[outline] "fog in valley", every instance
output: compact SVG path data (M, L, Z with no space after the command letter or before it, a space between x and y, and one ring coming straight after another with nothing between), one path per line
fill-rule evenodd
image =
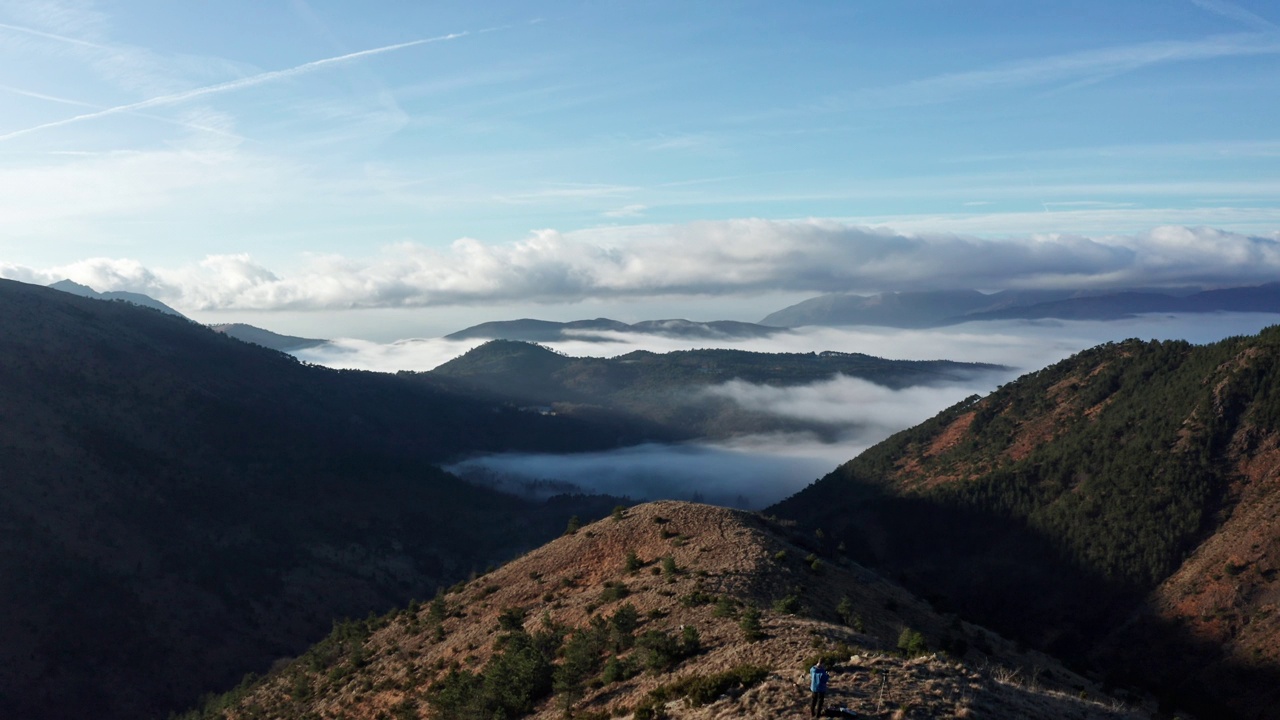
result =
M1147 315L1119 321L1016 321L970 323L925 331L873 327L803 328L769 337L730 342L700 341L649 335L611 334L606 341L572 339L544 344L571 356L611 357L642 349L660 353L711 345L761 352L858 352L895 359L942 359L1004 364L1012 368L967 383L893 390L862 380L842 376L805 386L782 388L733 380L702 392L732 400L747 410L807 420L829 427L831 432L739 437L728 441L671 445L649 444L606 452L566 455L501 454L467 459L448 468L461 476L515 493L542 497L564 492L606 493L641 500L664 498L688 499L758 509L788 496L889 435L920 422L972 394L986 394L1003 383L1101 343L1126 339L1182 339L1201 344L1240 334L1251 334L1280 321L1280 315L1240 313L1204 315ZM484 342L419 339L385 343L345 340L295 353L303 361L327 366L383 371L428 370Z

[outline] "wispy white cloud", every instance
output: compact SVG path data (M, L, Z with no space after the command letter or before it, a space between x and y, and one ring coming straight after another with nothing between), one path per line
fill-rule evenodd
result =
M1158 41L1042 57L985 69L937 75L892 87L867 90L860 99L871 104L892 105L918 105L947 102L975 93L1011 88L1023 88L1058 83L1076 83L1111 77L1155 65L1229 57L1280 54L1280 38L1270 33L1242 33L1216 36L1193 40Z
M466 31L378 47L314 61L281 70L265 72L220 83L154 97L141 101L119 105L55 121L48 122L0 135L0 142L37 132L116 114L182 103L208 96L252 87L313 72L333 66L421 45L452 40L467 36Z
M47 32L36 29L4 23L0 23L0 29L55 41L60 43L101 50L110 50L111 48L105 45L59 34Z
M1280 32L1280 26L1235 3L1227 2L1223 0L1191 0L1193 4L1205 10L1239 22L1244 25L1266 32Z
M636 191L636 187L604 184L558 184L546 186L540 189L526 192L507 194L497 196L492 199L502 202L516 204L522 204L551 199L566 200L576 200L612 197Z
M642 204L631 204L619 208L603 212L602 216L610 218L633 218L642 216L649 207Z
M268 163L234 148L235 142L225 142L191 143L179 148L140 152L119 151L72 155L30 166L13 163L0 169L0 221L10 228L28 228L24 242L32 242L34 238L53 237L64 243L82 233L87 237L101 237L103 224L116 219L144 215L154 218L176 206L190 193L199 192L221 195L222 212L234 214L248 207L265 206L282 201L281 188L294 181L295 171L281 162ZM173 122L188 127L197 126L223 137L235 137L222 128L218 116L196 113Z

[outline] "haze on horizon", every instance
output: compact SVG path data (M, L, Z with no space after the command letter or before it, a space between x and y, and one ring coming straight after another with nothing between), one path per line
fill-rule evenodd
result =
M942 2L697 3L440 3L368 7L316 0L198 6L123 0L0 1L0 217L0 277L46 284L66 277L97 289L145 292L204 322L248 321L277 331L383 340L443 334L488 318L609 316L628 321L666 317L749 320L817 293L954 288L1217 286L1255 284L1280 277L1279 17L1258 0L1074 4L1069 12L1005 0L972 5Z

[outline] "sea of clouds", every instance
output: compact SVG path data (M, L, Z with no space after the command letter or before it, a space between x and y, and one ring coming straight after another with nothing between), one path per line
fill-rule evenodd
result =
M1007 321L972 323L926 330L862 327L797 329L770 337L715 343L719 346L762 352L859 352L896 359L944 359L1002 364L1011 369L981 376L969 382L894 390L855 378L839 377L804 386L781 388L733 380L706 390L755 411L818 421L839 429L835 438L803 434L739 437L730 441L630 447L607 452L562 455L513 453L469 458L449 468L459 475L513 492L541 496L568 491L606 493L640 500L664 498L691 499L750 508L762 508L795 492L889 435L918 423L970 395L988 393L1001 384L1101 343L1126 339L1182 339L1202 344L1234 335L1252 334L1280 321L1280 314L1237 313L1202 315L1147 315L1119 321ZM484 341L453 341L436 338L380 343L346 339L296 353L304 361L327 366L385 371L429 370ZM703 346L699 341L651 335L613 334L604 342L573 338L545 344L568 355L609 357L640 349L663 352Z

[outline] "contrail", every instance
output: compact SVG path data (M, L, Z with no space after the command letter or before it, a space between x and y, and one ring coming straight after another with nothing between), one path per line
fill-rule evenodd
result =
M103 50L112 50L108 46L64 36L15 25L0 23L0 28L44 38L59 41L65 43Z
M0 91L7 92L36 99L57 103L89 108L101 109L101 106L90 103L45 94L26 90L6 85L0 85ZM237 139L244 139L237 134L218 128L146 113L137 113L138 116L186 128L220 135Z
M254 86L277 80L305 74L329 66L410 47L460 38L471 33L462 32L380 47L310 62L287 69L267 72L252 76L109 108L10 132L0 136L0 142L43 130L67 125L100 117L154 107L179 103L205 96Z
M45 94L21 89L6 85L0 85L0 90L11 93L23 96L55 103L72 105L82 107L100 107L89 103Z

